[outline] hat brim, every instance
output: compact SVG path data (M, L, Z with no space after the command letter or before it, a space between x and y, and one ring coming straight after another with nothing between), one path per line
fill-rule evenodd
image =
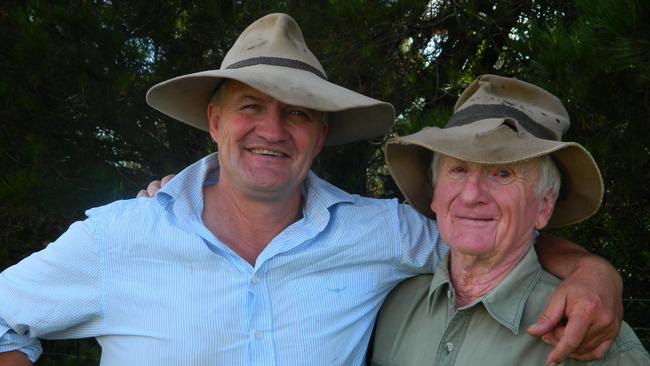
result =
M442 129L438 128L426 128L417 133L402 137L393 138L387 142L385 156L388 168L397 185L409 203L420 212L429 217L436 217L430 208L432 190L429 169L433 153L438 153L466 161L481 164L501 164L514 163L550 154L562 174L562 186L560 196L556 202L554 211L546 228L559 227L577 223L586 219L595 213L601 205L604 189L599 169L590 153L578 143L547 140L531 137L518 142L503 144L478 144L483 148L475 149L468 148L468 139L466 134L458 134L458 129L462 129L466 132L473 130L469 125L464 127Z
M330 145L341 144L381 136L387 133L394 123L395 113L393 105L363 95L329 82L308 71L272 65L255 65L239 69L210 70L181 76L162 82L154 86L147 92L146 99L148 104L163 113L199 129L208 131L207 105L216 88L223 79L237 80L254 88L286 104L304 107L323 112L328 112L328 134L325 144Z

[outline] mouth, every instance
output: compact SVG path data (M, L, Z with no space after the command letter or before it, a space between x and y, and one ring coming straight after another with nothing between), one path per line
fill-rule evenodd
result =
M484 217L477 217L461 216L457 216L457 219L463 221L477 223L477 224L484 223L488 223L493 221L495 219Z
M259 155L273 157L279 157L284 158L288 157L288 155L279 151L272 150L259 148L250 148L252 149L248 149L248 151L256 155Z

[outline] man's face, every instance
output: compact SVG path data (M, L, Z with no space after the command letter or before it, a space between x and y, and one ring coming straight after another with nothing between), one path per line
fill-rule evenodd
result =
M227 185L247 195L261 199L283 199L299 190L299 186L305 177L315 156L320 152L326 136L327 125L321 121L321 113L306 108L287 105L257 90L237 81L228 81L222 100L217 106L210 104L208 108L209 123L211 136L218 145L220 168L219 184Z
M518 248L526 250L530 242L535 228L540 229L545 226L552 212L554 201L551 192L540 197L536 192L539 170L539 160L515 164L494 166L469 163L446 156L441 156L438 166L436 182L431 207L436 216L442 239L455 251L466 255L484 258L500 258Z

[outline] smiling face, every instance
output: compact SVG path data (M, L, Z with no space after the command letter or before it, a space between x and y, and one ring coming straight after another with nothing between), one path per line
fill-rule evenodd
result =
M210 134L218 146L220 167L219 185L227 186L253 198L265 200L284 199L290 195L300 194L300 185L307 173L315 156L320 152L326 136L327 125L321 121L320 112L301 107L287 105L267 95L240 82L229 80L221 87L226 88L220 101L215 105L209 103L208 112Z
M435 214L442 239L455 251L465 255L483 258L502 258L512 253L520 253L532 244L533 231L544 227L551 215L554 203L553 194L549 192L542 195L536 193L539 170L539 159L522 163L495 166L470 163L442 155L438 163L436 179L431 208Z

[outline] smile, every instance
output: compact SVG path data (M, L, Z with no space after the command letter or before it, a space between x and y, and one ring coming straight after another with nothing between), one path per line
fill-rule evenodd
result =
M493 220L494 219L490 218L470 217L460 216L455 217L459 220L469 222L481 223L485 223L493 221Z
M269 156L278 157L287 157L287 155L281 152L276 151L272 150L256 148L255 148L247 150L254 154L259 155Z

